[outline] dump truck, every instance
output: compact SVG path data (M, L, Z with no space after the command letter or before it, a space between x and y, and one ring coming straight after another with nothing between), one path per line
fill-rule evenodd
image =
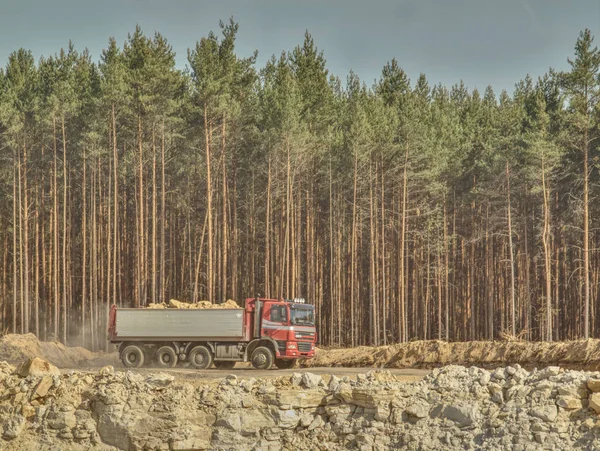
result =
M120 358L124 366L133 368L149 365L167 368L181 364L199 369L207 369L213 365L219 369L231 369L238 362L250 362L254 368L268 370L274 365L280 369L291 369L298 359L314 358L316 339L314 306L299 298L290 300L259 298L250 298L245 300L244 308L194 309L171 308L165 309L131 308L118 308L114 304L110 310L108 335L110 342L117 346Z

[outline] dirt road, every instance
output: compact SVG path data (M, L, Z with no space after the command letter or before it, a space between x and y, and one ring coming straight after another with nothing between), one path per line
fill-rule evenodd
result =
M148 367L133 369L129 369L122 366L115 366L115 371L133 371L142 374L147 374L161 372L171 374L179 379L196 380L203 380L207 381L211 380L220 379L232 374L241 379L256 378L274 378L289 375L298 372L309 372L322 375L335 375L339 377L349 376L350 377L360 374L364 374L373 369L369 368L316 367L314 368L298 368L287 370L281 370L275 369L266 371L254 369L248 366L242 366L242 364L237 364L240 366L229 370L220 370L216 369L202 370L198 370L187 368L177 368L167 369ZM430 372L429 370L413 369L385 369L397 377L398 380L407 382L416 381L421 379ZM84 371L97 372L99 368L79 368L75 369L62 369L63 374L73 370Z

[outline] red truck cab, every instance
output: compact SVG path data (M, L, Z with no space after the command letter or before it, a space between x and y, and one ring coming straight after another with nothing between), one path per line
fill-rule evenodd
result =
M289 361L291 367L296 359L314 357L317 336L315 325L315 314L313 306L305 303L303 299L297 298L292 300L260 299L248 298L246 302L246 312L254 318L248 318L246 324L252 324L254 329L248 341L259 338L269 340L275 344L276 352L275 358L281 362L279 366L285 365L284 361Z

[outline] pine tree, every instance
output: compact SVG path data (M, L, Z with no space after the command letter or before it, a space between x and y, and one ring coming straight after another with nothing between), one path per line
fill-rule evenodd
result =
M583 336L587 339L590 334L590 239L589 196L589 170L590 149L595 137L594 133L598 121L595 109L598 102L598 93L600 86L598 78L600 69L600 53L597 47L593 47L593 38L589 29L586 29L580 33L575 48L575 59L568 59L572 71L564 75L564 86L569 99L571 112L569 121L576 135L573 147L582 153L583 165L583 273L584 295L584 327Z

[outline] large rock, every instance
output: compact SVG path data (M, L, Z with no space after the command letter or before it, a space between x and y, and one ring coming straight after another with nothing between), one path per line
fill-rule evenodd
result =
M315 429L320 429L325 423L322 417L323 416L317 415L309 425L308 428L309 431L311 431Z
M442 413L442 417L450 420L456 423L460 428L470 426L481 417L477 405L459 404L455 405L446 406Z
M10 440L17 438L22 432L26 426L26 421L24 417L20 415L17 415L10 418L4 423L3 428L3 438Z
M315 390L301 391L297 390L281 390L279 393L279 405L288 408L313 408L325 405L326 403L326 393L321 390Z
M228 430L242 433L244 435L252 435L257 433L262 429L276 426L275 420L271 417L264 414L263 411L256 409L244 409L240 410L228 410L221 414L214 425Z
M77 422L76 417L74 411L60 411L58 412L52 412L48 415L47 422L49 427L53 429L59 430L67 428L71 429L75 427Z
M215 426L225 428L234 431L241 431L242 425L241 419L239 413L232 411L227 411L215 422Z
M170 299L172 300L169 300L169 307L179 309L186 308L186 309L191 307L191 304L183 302L174 299Z
M387 391L375 388L376 389L357 389L359 388L351 389L341 388L337 395L339 397L345 402L367 408L374 408L382 404L389 405L396 394L394 391Z
M34 389L31 395L31 399L43 398L47 395L49 390L53 384L53 378L50 376L44 376L38 383Z
M309 389L313 389L319 387L322 383L323 385L323 381L322 376L307 372L302 374L302 382L305 387Z
M546 422L554 422L558 414L558 410L556 405L544 405L546 406L541 406L533 408L529 412L532 417L538 418Z
M340 385L340 380L337 376L333 375L332 375L329 381L328 387L330 391L336 391L339 389Z
M556 376L560 373L560 367L558 366L548 366L537 373L538 378L541 379L548 379L549 377Z
M102 376L107 376L114 375L115 371L113 366L111 365L107 365L100 369L99 374Z
M587 386L590 391L597 393L595 392L600 392L600 379L592 378L591 378L587 380Z
M408 406L404 411L409 415L419 419L424 418L429 415L429 406L426 402L422 401L423 402L417 402Z
M567 410L582 409L582 403L581 399L573 396L557 396L557 405Z
M600 393L593 393L589 398L589 407L595 411L596 413L600 413Z
M574 397L580 399L584 398L588 398L588 391L585 385L578 385L580 386L573 385L569 385L571 386L558 387L558 395L569 396Z
M121 404L107 405L102 402L97 402L93 408L97 416L97 430L104 443L114 446L122 450L127 451L131 448L131 442L130 431L134 429L134 424L128 424L123 419L123 409L125 407Z
M210 436L203 434L203 436L197 436L186 438L181 439L177 438L171 441L170 446L170 450L175 451L205 450L211 449L211 445Z
M175 377L172 375L165 373L159 373L157 374L153 374L149 375L146 379L146 383L152 386L159 388L163 388L168 386L174 381Z
M273 417L279 427L283 429L293 429L298 425L300 420L300 416L297 411L292 409L285 410L281 410L277 409L279 410L273 412Z
M58 368L45 360L36 357L26 361L18 367L16 371L19 375L23 377L32 376L36 377L49 376L60 376L60 372Z

